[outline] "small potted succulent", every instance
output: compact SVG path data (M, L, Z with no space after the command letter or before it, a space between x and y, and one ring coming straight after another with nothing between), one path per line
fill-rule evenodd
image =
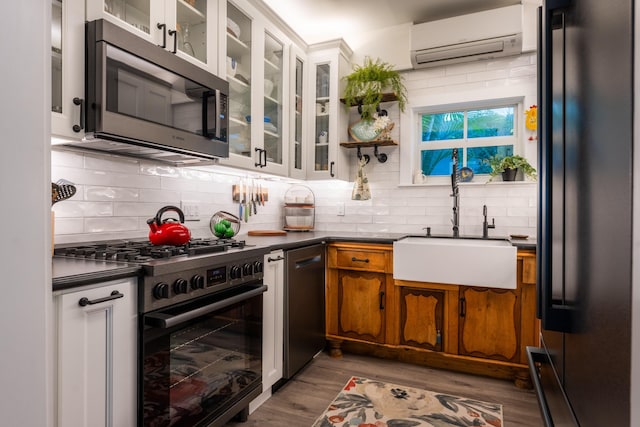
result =
M490 173L491 179L499 174L502 174L503 181L514 181L518 170L522 171L524 175L536 180L537 176L536 168L535 170L523 156L516 155L501 157L495 156L488 160L488 162L491 167L491 171Z
M392 65L379 59L373 60L369 57L366 57L362 66L355 65L352 72L343 78L346 82L344 93L344 98L347 109L353 106L358 106L362 120L369 120L373 119L379 105L383 98L383 93L393 92L397 99L400 110L403 112L407 101L407 91L401 75L398 71L394 70Z

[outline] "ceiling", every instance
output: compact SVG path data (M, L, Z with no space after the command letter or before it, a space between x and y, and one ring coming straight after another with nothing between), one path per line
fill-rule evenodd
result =
M362 34L384 28L412 22L417 23L429 21L511 5L520 4L522 0L262 0L281 18L308 44L339 38L343 38L349 44L358 45L358 38Z

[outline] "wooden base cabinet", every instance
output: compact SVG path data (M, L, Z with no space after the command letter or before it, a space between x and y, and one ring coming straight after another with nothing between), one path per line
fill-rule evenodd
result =
M440 290L422 289L403 286L400 290L400 344L412 347L417 347L435 351L443 351L444 308L446 295L446 291Z
M328 246L327 292L326 321L327 334L333 349L332 355L340 355L339 345L343 337L357 340L382 344L386 341L389 298L389 289L394 290L392 272L392 245L333 243Z
M459 345L458 354L470 356L514 362L519 362L520 320L520 290L481 288L461 286L459 293L460 297L459 330Z
M392 280L392 253L390 246L335 243L328 247L327 314L327 336L332 356L339 357L343 349L435 367L513 380L518 387L531 388L526 356L526 346L538 344L539 323L535 316L535 251L519 251L517 261L518 280L516 289L504 289Z

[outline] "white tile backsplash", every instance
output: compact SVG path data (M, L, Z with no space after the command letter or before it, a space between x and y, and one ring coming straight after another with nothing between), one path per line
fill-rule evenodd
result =
M240 182L238 176L192 168L178 168L143 160L68 151L52 151L52 181L63 178L78 184L78 194L71 199L56 204L53 209L56 213L56 242L60 243L117 238L142 238L148 234L147 219L154 216L158 209L169 204L180 206L180 201L198 205L199 220L186 223L195 237L210 237L209 220L215 211L224 210L237 215L239 206L231 200L231 186ZM398 104L383 105L396 125L391 136L400 142L399 147L379 147L389 157L386 163L378 163L370 147L362 150L372 158L365 168L373 197L367 201L351 201L353 182L331 181L312 181L305 183L313 190L316 200L315 230L337 232L371 232L424 233L423 227L430 227L433 234L451 234L452 201L450 185L400 185L400 151L411 148L410 135L400 135ZM467 91L484 91L491 87L517 86L527 88L528 93L535 93L536 71L534 53L519 56L402 73L412 99L430 96L443 103L460 102L461 94ZM535 182L487 183L485 178L478 177L474 182L460 185L460 234L482 234L482 206L487 204L489 221L495 217L496 228L489 231L491 235L526 234L535 237L537 222L537 187ZM285 193L291 184L278 180L261 180L269 192L269 201L248 222L242 224L241 235L251 229L281 229L283 225L282 210ZM337 202L345 203L345 216L338 216ZM357 160L354 149L349 152L355 174ZM527 147L527 153L535 152L535 147Z

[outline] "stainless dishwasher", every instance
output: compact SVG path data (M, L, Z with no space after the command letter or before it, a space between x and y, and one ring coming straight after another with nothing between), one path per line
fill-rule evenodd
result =
M286 264L284 317L284 378L291 378L318 353L325 348L325 244L319 244L298 249L285 251Z

